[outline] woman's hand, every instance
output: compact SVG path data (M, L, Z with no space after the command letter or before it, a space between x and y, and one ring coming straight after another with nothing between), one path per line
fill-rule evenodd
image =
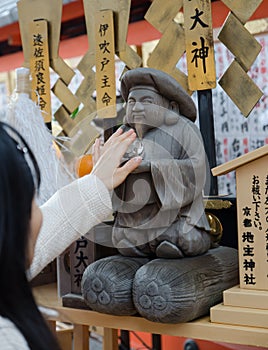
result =
M131 129L123 134L123 130L120 127L107 141L104 145L102 151L101 149L99 140L96 140L93 149L93 159L94 165L93 169L91 173L97 176L106 186L110 190L117 187L124 181L128 174L138 167L142 160L142 157L135 157L126 162L123 166L120 167L121 160L127 149L131 143L135 140L136 136L135 132Z
M101 144L101 142L100 138L96 139L94 144L93 145L92 150L93 162L93 166L95 165L101 156L106 150L110 148L116 138L117 137L122 134L124 130L121 127L117 129L116 132L111 135L107 141L103 144Z
M151 168L151 165L149 161L142 161L138 167L132 172L136 174L147 172L150 172Z

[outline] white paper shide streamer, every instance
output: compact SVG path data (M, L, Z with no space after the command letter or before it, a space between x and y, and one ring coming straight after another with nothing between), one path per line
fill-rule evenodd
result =
M39 194L36 199L39 205L43 204L46 201L61 187L71 182L72 176L69 172L63 158L58 156L53 142L55 138L45 125L40 109L30 98L30 88L29 69L25 68L18 68L16 71L16 88L10 100L6 117L6 122L15 128L25 139L29 145L35 156L41 172L41 184Z

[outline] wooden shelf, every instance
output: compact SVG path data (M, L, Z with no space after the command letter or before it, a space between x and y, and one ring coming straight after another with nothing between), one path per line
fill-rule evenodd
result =
M118 329L144 332L199 339L217 342L222 342L245 345L259 346L268 347L268 328L231 325L210 322L210 317L204 317L188 323L172 324L166 324L151 322L141 317L129 316L115 316L98 313L93 311L63 307L62 305L61 298L58 297L56 284L52 284L36 287L33 289L36 300L39 305L53 309L58 312L58 316L51 316L49 320L67 322L75 325L86 326L88 331L88 326L104 327L104 338L111 339L111 335L116 336ZM115 342L109 341L105 341L103 347L104 350L112 350L116 349Z

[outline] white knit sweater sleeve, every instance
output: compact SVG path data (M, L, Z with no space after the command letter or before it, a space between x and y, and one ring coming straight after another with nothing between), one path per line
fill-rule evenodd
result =
M21 333L13 323L9 320L0 316L0 349L3 350L29 350L28 344L27 343L25 339Z
M93 175L87 175L75 181L56 192L41 208L43 215L43 223L36 244L34 258L28 273L28 278L31 279L37 275L44 267L62 253L73 242L88 232L91 228L105 219L111 213L112 209L110 194L102 181Z

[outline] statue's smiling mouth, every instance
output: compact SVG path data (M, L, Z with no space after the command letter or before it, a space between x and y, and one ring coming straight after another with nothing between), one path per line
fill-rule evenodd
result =
M145 118L144 114L133 114L133 118L135 121L138 120L144 120Z

